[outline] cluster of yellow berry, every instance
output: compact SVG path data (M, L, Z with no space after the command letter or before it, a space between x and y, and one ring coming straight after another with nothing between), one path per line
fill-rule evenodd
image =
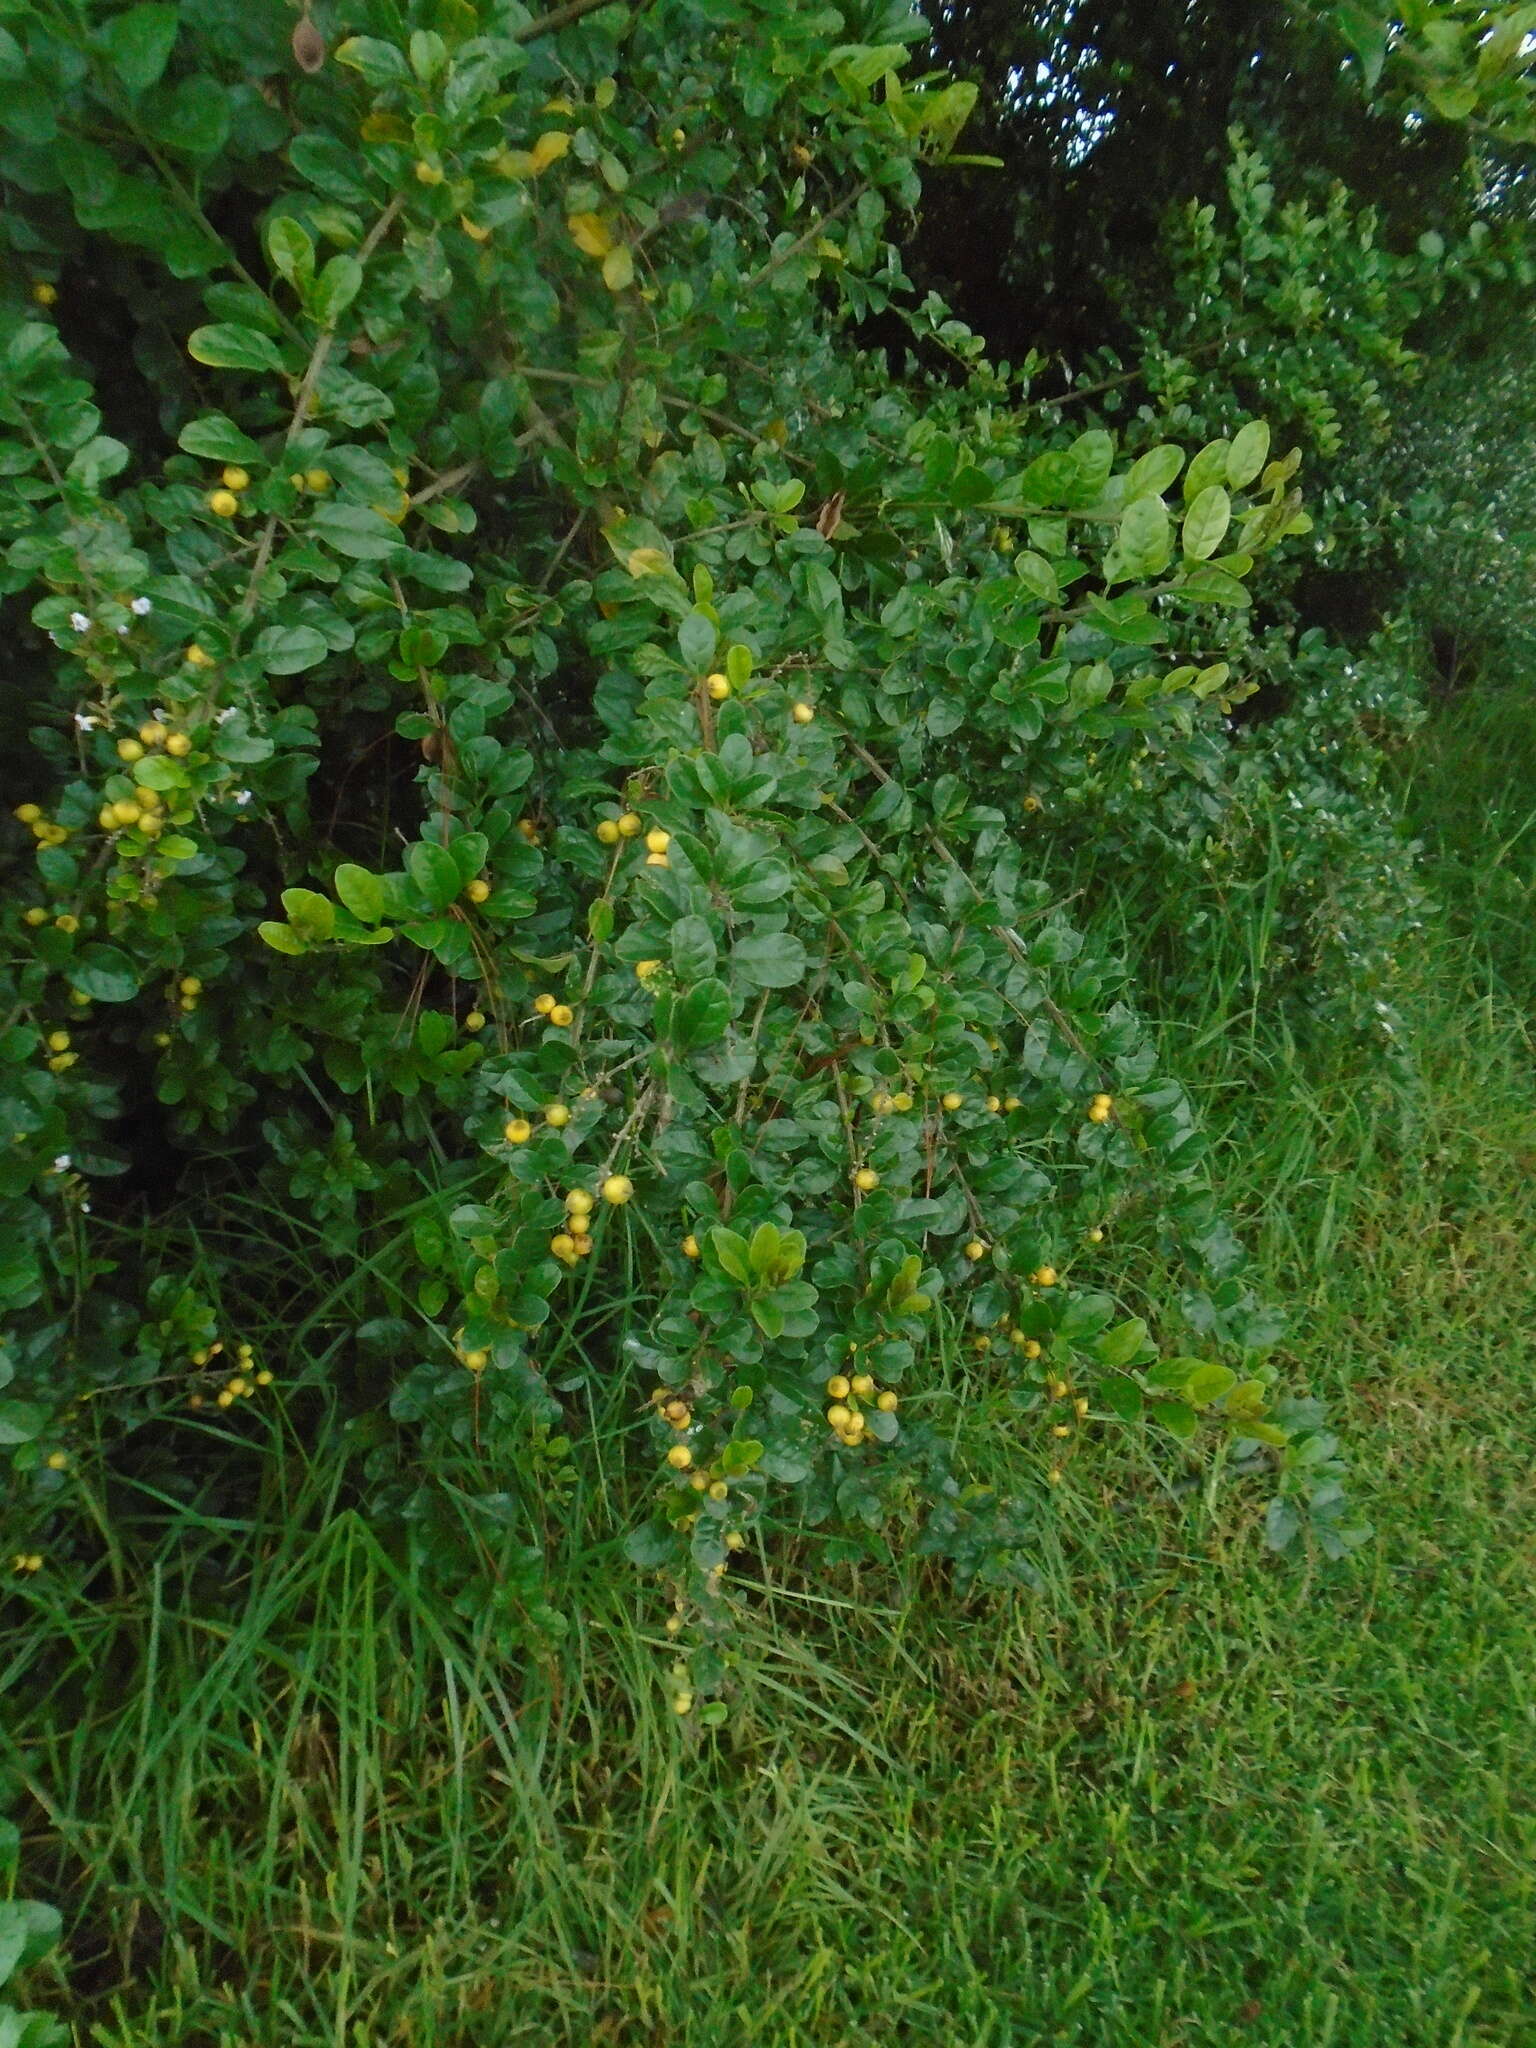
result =
M644 842L647 850L646 865L664 869L670 866L668 851L672 836L660 826L645 830L643 817L635 811L627 810L614 817L604 817L594 829L599 842L608 846L618 846L622 841L638 838L644 831Z
M873 1377L867 1373L835 1374L827 1380L825 1389L831 1403L826 1411L826 1421L845 1447L856 1448L866 1440L867 1416L861 1402L871 1403L881 1413L893 1413L899 1405L899 1396L890 1389L880 1389Z
M530 1141L535 1126L525 1117L515 1117L504 1123L503 1138L509 1145L522 1145ZM559 1101L554 1101L545 1105L542 1116L547 1127L557 1130L565 1128L570 1123L571 1111L567 1105Z
M595 1206L593 1195L584 1189L574 1187L565 1195L566 1225L550 1239L549 1248L553 1256L568 1266L573 1266L592 1251L592 1218ZM612 1206L623 1206L634 1194L633 1182L626 1175L612 1174L603 1179L600 1189L601 1200Z
M220 486L209 493L206 500L209 510L219 518L233 518L241 511L241 494L249 488L252 479L247 470L237 464L222 468Z
M14 1554L11 1561L13 1571L19 1574L32 1574L40 1570L44 1562L43 1554L34 1552L28 1553L19 1552Z
M18 820L27 826L41 847L54 847L64 844L70 836L68 828L50 820L38 804L26 802L15 807L14 814Z
M235 1349L235 1370L213 1397L215 1405L223 1410L231 1407L237 1400L253 1396L257 1389L271 1385L275 1377L269 1368L256 1369L254 1348L249 1342L241 1342ZM208 1370L225 1351L223 1341L216 1341L195 1351L191 1354L191 1365L200 1370ZM188 1406L196 1411L206 1405L206 1395L195 1390L188 1398Z
M57 1073L65 1072L77 1062L79 1055L71 1049L70 1034L61 1028L48 1033L44 1042L48 1057L46 1063L50 1071Z
M574 1023L575 1013L572 1006L560 1001L552 994L544 991L534 998L533 1008L549 1025L565 1029Z
M98 825L110 834L135 829L146 841L156 839L166 828L165 800L160 791L135 778L126 789L120 778L114 778L122 794L113 795L110 786L98 815ZM153 717L138 728L137 736L125 736L116 743L117 755L131 774L151 749L162 749L169 758L180 759L190 754L192 743L186 732L173 731L161 720ZM193 650L189 648L187 658L191 661Z
M199 977L188 975L180 978L174 986L173 995L178 1007L182 1012L190 1014L198 1008L198 1000L203 990L203 984Z
M1111 1095L1102 1092L1094 1095L1088 1111L1088 1120L1094 1123L1101 1124L1110 1122L1113 1112L1113 1099Z

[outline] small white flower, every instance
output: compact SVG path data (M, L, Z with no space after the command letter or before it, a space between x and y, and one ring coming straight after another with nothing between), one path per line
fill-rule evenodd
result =
M236 792L234 798L235 803L242 808L250 804L253 800L253 792L247 789Z
M52 1163L52 1172L61 1173L70 1169L72 1162L71 1155L65 1153L57 1156Z
M169 723L169 715L163 707L153 707L151 715L154 720L161 723Z
M91 1212L91 1205L88 1201L84 1201L79 1204L80 1211L87 1214Z
M69 622L75 633L84 633L90 629L92 622L89 616L79 611L71 613Z
M214 717L214 723L221 725L236 715L237 706L226 706L218 711Z
M87 714L77 712L74 716L74 722L77 730L83 733L87 733L96 729L100 722L97 717Z
M141 617L148 615L152 609L152 603L149 598L141 596L135 598L131 601L130 608L134 615Z
M126 622L115 627L116 633L120 636L126 636L131 628Z

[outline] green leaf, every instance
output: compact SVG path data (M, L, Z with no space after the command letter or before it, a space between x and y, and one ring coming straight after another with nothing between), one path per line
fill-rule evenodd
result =
M116 946L102 943L92 943L86 945L65 964L65 974L72 986L93 1000L111 1003L127 1002L137 994L139 986L138 974L128 954Z
M1204 1406L1221 1399L1237 1384L1237 1374L1226 1366L1213 1361L1202 1364L1186 1381L1183 1390L1188 1400L1199 1406Z
M307 230L292 216L279 214L269 220L265 235L268 258L273 267L289 284L302 293L314 276L315 246Z
M1226 480L1231 489L1241 489L1259 475L1267 460L1270 443L1270 429L1265 421L1251 421L1234 438L1227 457Z
M1183 1403L1168 1401L1154 1401L1149 1404L1147 1412L1150 1420L1158 1424L1180 1439L1187 1439L1194 1435L1198 1427L1198 1420L1193 1410Z
M323 635L312 626L269 626L257 636L251 651L264 672L271 675L295 674L314 666L331 651Z
M47 1411L40 1405L27 1401L7 1399L0 1401L0 1446L10 1446L35 1440L42 1432L48 1421Z
M1132 1318L1107 1330L1097 1339L1092 1348L1095 1356L1108 1367L1119 1368L1129 1365L1142 1351L1148 1340L1148 1326L1141 1318Z
M325 327L333 326L357 295L363 280L362 265L357 259L345 253L331 257L323 268L308 298L308 310Z
M1148 494L1161 496L1177 478L1184 464L1184 451L1175 443L1161 443L1148 450L1132 466L1125 481L1125 499L1127 503Z
M1227 491L1217 483L1204 488L1191 502L1183 523L1182 544L1185 556L1202 561L1214 554L1228 530L1231 517L1231 502Z
M333 879L337 897L350 913L364 923L372 925L380 922L385 913L385 886L382 877L356 864L344 863L337 868Z
M1120 524L1114 550L1119 580L1157 576L1168 565L1172 549L1171 520L1167 506L1160 494L1135 498L1127 508Z
M1202 448L1193 459L1185 475L1181 492L1186 503L1192 502L1208 486L1225 482L1231 443L1225 438L1220 438Z
M224 414L213 413L187 423L178 434L178 444L185 452L213 461L246 465L262 461L262 447Z
M457 898L463 886L457 862L447 848L432 842L417 842L409 847L406 857L406 867L416 891L432 911L447 909Z
M724 1272L743 1286L749 1285L751 1278L749 1265L747 1240L738 1233L723 1226L713 1226L708 1234L716 1259Z
M145 4L134 7L108 21L100 31L101 42L112 65L130 93L139 94L158 82L164 73L177 34L181 10L177 5Z
M283 890L280 898L293 930L301 939L310 944L325 943L333 937L335 925L335 908L329 898L307 889L295 887Z
M681 982L690 986L713 975L716 963L716 941L708 923L702 916L690 915L678 920L671 930L672 963Z
M274 341L253 327L231 323L217 323L197 328L188 339L187 350L193 359L210 367L260 371L282 371L283 359Z
M731 965L740 978L759 988L788 988L803 980L808 959L802 942L792 934L781 932L747 937L738 941L732 950Z
M1014 573L1018 579L1033 596L1046 603L1056 603L1060 597L1060 587L1055 571L1045 557L1030 550L1021 550L1014 558Z
M258 923L257 928L258 936L272 949L288 956L298 956L307 952L308 948L304 942L288 925L269 920Z
M310 527L315 536L340 553L356 560L381 560L397 552L403 545L399 530L386 518L367 507L343 504L321 506L312 516Z
M689 1051L717 1041L724 1036L730 1021L732 1005L729 990L720 979L710 978L700 982L686 991L676 1002L672 1014L671 1039L678 1051Z

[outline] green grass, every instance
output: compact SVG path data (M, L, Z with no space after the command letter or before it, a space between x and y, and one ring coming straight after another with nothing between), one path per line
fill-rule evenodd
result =
M680 2048L906 2043L1423 2048L1536 2043L1527 1967L1536 1942L1536 1431L1531 1418L1536 1090L1521 998L1536 984L1536 935L1516 911L1536 866L1536 831L1521 837L1514 743L1482 706L1442 711L1409 767L1407 797L1449 914L1412 963L1413 1058L1397 1071L1348 1043L1299 1055L1256 995L1251 971L1217 971L1187 1043L1264 1286L1292 1311L1290 1377L1333 1403L1379 1535L1351 1564L1275 1560L1260 1545L1258 1495L1218 1472L1199 1485L1110 1449L1072 1464L1041 1592L955 1596L933 1569L771 1568L743 1590L733 1719L713 1736L666 1713L663 1609L612 1562L600 1499L577 1490L557 1549L570 1634L504 1654L474 1617L442 1617L357 1516L334 1509L339 1476L275 1419L282 1488L246 1526L184 1527L161 1572L86 1610L39 1607L4 1669L30 1881L64 1902L77 1925L70 1971L32 1984L101 2048L488 2048L573 2042ZM956 1422L999 1476L1038 1456L976 1395ZM1492 916L1479 871L1505 842Z

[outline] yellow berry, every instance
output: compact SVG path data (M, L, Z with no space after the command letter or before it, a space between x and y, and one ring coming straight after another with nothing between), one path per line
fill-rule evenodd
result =
M947 1111L955 1111L961 1107L964 1099L961 1093L957 1091L948 1091L941 1098L942 1107Z
M987 1247L983 1241L973 1238L964 1245L964 1256L973 1262L979 1260L985 1255Z
M716 1480L708 1485L707 1491L710 1499L717 1501L722 1501L728 1497L729 1489L727 1483L722 1480Z
M1086 1418L1089 1412L1089 1402L1086 1397L1080 1396L1075 1398L1073 1403L1074 1411L1080 1419Z
M1109 1093L1100 1092L1093 1095L1092 1102L1093 1107L1102 1107L1107 1109L1112 1107L1113 1098Z
M683 1691L674 1695L671 1703L674 1712L680 1716L687 1716L691 1711L694 1703L692 1693Z
M886 1390L879 1394L876 1400L876 1408L882 1412L890 1413L895 1411L899 1404L899 1397L894 1391Z
M617 821L610 819L602 819L595 828L595 836L603 845L612 845L617 843L621 836Z
M33 906L24 913L24 922L29 925L35 927L45 923L48 917L47 911L40 906Z
M891 1098L893 1110L900 1112L908 1112L914 1107L914 1099L909 1091L899 1091Z
M1049 1470L1047 1475L1049 1483L1053 1485L1060 1484L1063 1476L1060 1467L1052 1466Z
M996 1113L1000 1111L1002 1106L1001 1099L995 1095L989 1095L985 1101L985 1106L989 1113Z
M697 1238L691 1233L681 1241L681 1249L685 1257L692 1259L697 1259L702 1255Z
M274 1376L271 1370L264 1368L256 1373L255 1378L258 1385L265 1386L273 1384Z
M233 1404L236 1396L227 1388L220 1391L216 1398L216 1404L221 1408L227 1408Z
M855 1375L851 1381L851 1391L861 1398L867 1398L873 1395L875 1391L875 1381L871 1375L866 1373Z
M570 1112L567 1106L560 1102L553 1102L545 1106L544 1115L545 1121L551 1128L562 1129L570 1122Z
M586 1190L579 1188L572 1188L565 1197L565 1208L572 1214L589 1214L594 1206L593 1197Z
M48 308L56 303L58 295L56 287L50 281L40 280L31 287L31 295L34 302L41 307Z
M532 1125L524 1118L513 1118L504 1125L503 1137L508 1144L519 1145L527 1143L532 1134Z
M795 723L802 725L807 725L813 721L815 716L814 708L808 703L802 700L797 702L793 705L791 714Z
M646 959L635 963L634 971L637 978L642 982L647 981L662 969L663 963L660 959Z
M304 484L311 491L319 493L330 489L332 482L329 472L321 468L309 468L304 473Z
M116 751L118 755L124 762L133 763L141 759L144 753L144 747L138 739L126 737L117 742Z
M1026 1358L1037 1359L1042 1355L1042 1347L1038 1341L1028 1338L1024 1343L1023 1348Z
M1066 1382L1054 1377L1048 1384L1048 1391L1053 1399L1060 1399L1065 1397L1068 1391Z
M65 1469L69 1462L67 1454L61 1450L55 1450L49 1453L45 1461L48 1469L57 1471Z
M607 1177L602 1183L601 1192L604 1201L614 1205L622 1205L630 1200L634 1191L633 1183L627 1176L615 1174Z
M574 1010L567 1004L557 1004L548 1012L548 1020L551 1025L560 1028L568 1028L574 1021Z
M79 930L79 919L69 912L54 918L55 928L68 934L72 934Z
M553 1235L549 1242L549 1250L556 1258L571 1264L578 1255L575 1240L567 1233L561 1232Z
M231 518L239 511L239 501L234 492L222 488L209 493L206 501L210 511L220 518Z
M855 1187L864 1192L869 1192L879 1187L879 1176L873 1169L866 1167L857 1170L853 1176Z
M693 1462L693 1454L687 1446L679 1444L671 1447L666 1454L666 1461L675 1470L684 1471L690 1468Z
M478 1010L472 1010L463 1018L463 1026L466 1031L473 1033L477 1033L483 1029L487 1020L484 1014Z
M491 893L491 885L482 878L475 878L468 883L464 892L466 897L471 903L480 904L486 901Z
M473 1373L478 1373L484 1370L489 1361L489 1353L482 1349L474 1349L464 1353L463 1362L465 1367Z
M568 1218L568 1227L570 1232L578 1241L578 1248L584 1251L586 1247L579 1242L591 1234L592 1224L591 1217L585 1213L573 1211Z
M166 752L174 757L180 758L186 756L191 750L191 741L186 733L170 733L165 743Z
M852 1384L846 1375L838 1374L829 1378L826 1383L826 1393L835 1401L845 1400L852 1390Z
M1022 1106L1021 1099L1016 1096L1007 1096L1003 1102L1004 1112L1012 1112L1017 1110Z
M1071 1433L1069 1426L1063 1424L1053 1425L1051 1433L1053 1437L1059 1439L1068 1437Z
M134 800L140 809L153 812L161 809L163 800L158 791L135 785Z
M434 187L443 183L446 175L441 168L433 165L424 160L417 160L414 167L414 174L418 182L429 187Z
M706 680L706 688L709 696L713 701L722 702L732 694L732 686L726 675L717 672L709 675Z
M622 838L636 837L643 829L643 820L637 812L627 811L620 816L616 822L616 829Z
M1107 1123L1111 1117L1111 1111L1109 1107L1104 1105L1094 1104L1088 1110L1088 1120L1099 1125Z
M200 668L213 666L213 659L199 643L194 642L189 644L184 653L184 659L187 665Z
M1088 1242L1096 1244L1103 1242L1105 1234L1102 1228L1096 1226L1087 1233Z
M17 819L25 824L34 824L43 818L41 807L34 803L24 803L15 807L14 814Z
M244 468L237 465L230 465L223 468L221 475L221 482L229 491L238 493L248 488L251 481L250 475Z
M556 1006L557 999L552 993L544 992L534 997L533 1008L537 1013L547 1016Z
M1047 1265L1042 1265L1030 1276L1033 1283L1040 1287L1050 1287L1057 1284L1058 1275L1054 1267Z
M167 728L160 720L148 720L139 728L138 737L146 747L161 745L167 737Z
M654 828L645 834L645 846L650 853L665 853L670 844L671 834L660 828Z
M46 1042L50 1050L57 1052L62 1052L68 1049L70 1042L69 1033L59 1030L49 1034Z
M179 993L188 996L198 996L202 991L204 986L198 977L188 975L181 978L178 984Z
M849 1428L853 1420L852 1411L840 1401L830 1406L826 1412L827 1423L835 1430L844 1431Z
M667 869L671 866L667 852L653 852L647 853L645 864L649 867Z
M741 1532L733 1531L726 1534L725 1541L727 1549L732 1552L738 1552L745 1548L746 1538Z
M1023 807L1026 812L1034 813L1039 811L1041 807L1040 800L1031 794L1024 799Z

